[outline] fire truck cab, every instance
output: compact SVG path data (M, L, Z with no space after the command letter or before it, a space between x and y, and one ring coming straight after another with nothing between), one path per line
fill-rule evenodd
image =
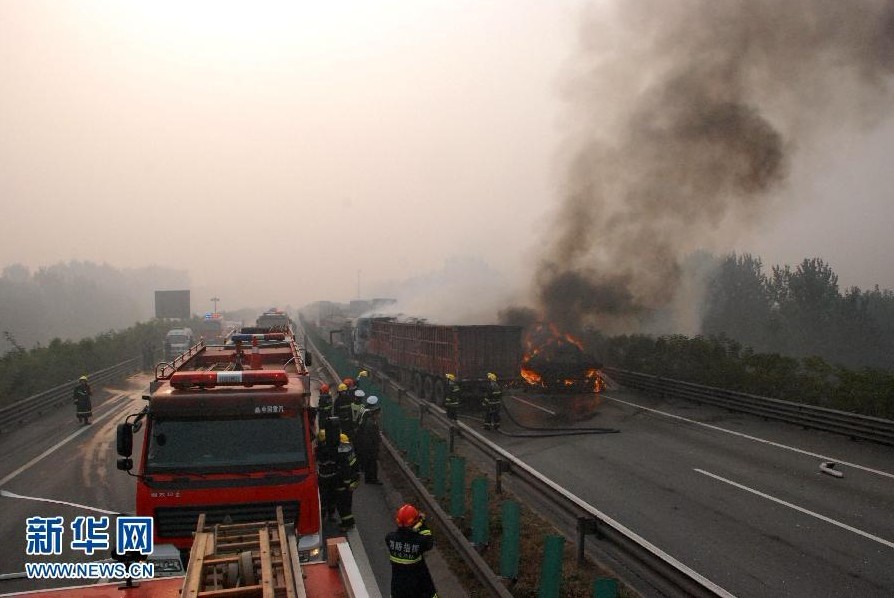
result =
M181 573L169 556L175 547L186 561L200 513L205 513L205 524L275 520L278 506L297 536L299 558L303 563L321 558L322 532L318 489L312 444L313 436L307 417L310 393L309 375L304 355L289 332L270 332L255 327L231 336L223 346L208 346L201 342L171 362L158 364L144 410L128 416L117 429L118 468L136 477L136 515L154 517L154 542L158 560L156 572ZM143 433L140 455L132 458L134 433Z

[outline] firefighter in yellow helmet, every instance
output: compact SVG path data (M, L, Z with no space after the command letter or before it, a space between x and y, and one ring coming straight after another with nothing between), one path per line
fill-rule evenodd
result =
M73 402L76 407L76 417L83 425L87 425L91 423L92 411L92 390L90 386L86 375L82 375L73 390Z
M339 469L337 461L338 456L337 452L338 446L337 442L327 441L326 429L321 429L318 433L315 453L319 488L320 494L322 519L333 520L337 510L337 490L339 486L339 481L338 477ZM335 438L334 434L330 435Z
M485 396L482 402L485 412L485 418L484 429L496 431L500 429L500 414L502 406L502 390L497 380L496 374L492 373L487 373L488 383Z
M396 512L395 520L398 526L396 530L386 534L385 540L389 553L392 571L390 594L392 598L431 598L437 596L437 591L424 558L424 553L433 547L434 541L430 530L425 523L425 515L411 504L404 504Z
M444 399L444 405L448 418L454 421L457 421L457 411L460 404L460 396L461 390L459 385L456 380L456 376L450 372L444 375L447 380L447 387Z
M343 533L354 527L355 522L352 510L352 494L359 484L359 465L349 438L346 434L340 433L337 449L337 461L338 472L336 494L336 503L340 519L340 528Z

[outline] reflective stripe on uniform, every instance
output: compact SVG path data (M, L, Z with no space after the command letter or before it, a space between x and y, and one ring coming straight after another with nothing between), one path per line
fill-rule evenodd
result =
M421 556L414 559L406 559L394 556L395 555L389 555L390 561L398 564L402 564L406 565L418 563L422 560Z

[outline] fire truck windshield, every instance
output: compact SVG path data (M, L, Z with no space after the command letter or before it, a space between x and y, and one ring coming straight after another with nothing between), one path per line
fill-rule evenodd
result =
M304 444L304 429L301 417L256 417L249 419L157 419L152 422L146 465L146 473L184 472L218 472L237 471L241 472L271 469L289 469L306 467L308 459Z

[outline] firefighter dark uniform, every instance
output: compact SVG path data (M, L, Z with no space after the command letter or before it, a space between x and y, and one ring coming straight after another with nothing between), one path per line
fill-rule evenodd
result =
M317 425L317 429L322 429L323 423L324 421L333 416L333 400L329 390L331 389L327 383L320 386L318 397L318 402L315 414L316 418L315 424Z
M318 434L318 440L316 448L316 457L318 480L321 502L321 510L323 519L333 519L337 510L337 490L339 485L338 448L337 444L326 441L326 430L321 430Z
M337 450L338 484L336 490L336 504L340 519L340 527L342 531L346 531L354 526L354 517L352 511L352 496L359 483L359 466L351 443L345 434L341 434Z
M365 407L366 393L361 389L355 389L353 393L351 408L351 417L355 431L359 422L360 416Z
M457 420L457 413L460 403L460 396L461 390L459 384L456 382L455 375L451 374L446 374L447 382L447 391L444 401L444 405L448 419L455 421Z
M366 401L366 405L360 416L357 427L355 444L360 465L364 475L364 482L370 484L381 484L378 478L378 459L381 440L380 427L378 421L379 406L377 396L369 396Z
M349 393L347 385L343 383L338 386L338 393L335 399L334 406L334 415L338 417L340 421L340 427L341 431L351 436L354 428L353 423L352 400L352 395Z
M81 376L78 383L74 388L73 393L73 402L76 407L76 416L79 421L85 425L90 424L90 419L92 416L92 391L90 387L86 376Z
M500 426L500 413L502 406L502 390L497 381L496 375L492 373L488 373L488 378L489 382L486 394L482 403L485 411L485 417L484 430L499 430Z
M432 548L434 543L431 531L425 524L423 515L411 505L405 503L397 512L398 529L386 534L385 541L389 552L392 574L390 592L391 598L432 598L437 596L437 591L424 558L424 553Z

